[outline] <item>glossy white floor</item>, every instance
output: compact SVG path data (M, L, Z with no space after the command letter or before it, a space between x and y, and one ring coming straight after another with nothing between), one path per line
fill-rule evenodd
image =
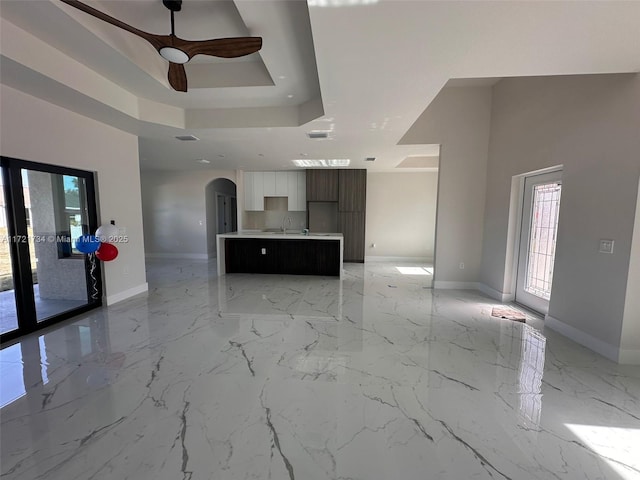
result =
M1 472L4 479L148 479L152 480L315 479L409 480L418 479L640 479L640 369L621 367L553 333L541 330L542 322L530 316L525 324L490 317L493 301L475 292L433 291L425 287L429 276L402 274L391 264L348 265L346 279L239 275L215 278L215 263L170 261L149 264L150 294L94 313L2 350Z

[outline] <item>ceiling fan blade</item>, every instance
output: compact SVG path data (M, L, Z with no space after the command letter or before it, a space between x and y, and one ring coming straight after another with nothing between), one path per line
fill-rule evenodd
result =
M262 37L244 37L226 38L198 41L192 41L180 39L176 37L174 40L174 45L186 53L190 58L196 55L200 54L226 58L233 58L248 55L256 52L260 50L262 46Z
M187 92L187 79L185 70L184 65L169 62L169 66L168 75L168 79L170 84L174 90L183 92Z
M142 31L104 13L77 0L60 0L60 1L110 24L134 34L148 41L158 50L164 46L168 45L170 41L169 36L157 35Z

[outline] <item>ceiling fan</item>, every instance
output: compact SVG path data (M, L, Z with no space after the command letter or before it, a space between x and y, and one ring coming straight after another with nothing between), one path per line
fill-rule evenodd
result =
M77 0L60 0L63 2L97 18L136 35L148 41L169 64L168 79L173 90L187 92L187 80L184 65L194 56L199 54L227 58L241 57L259 51L262 45L262 37L245 37L223 38L195 41L185 40L175 36L174 21L174 12L181 10L183 0L163 0L163 5L171 11L171 35L161 35L153 34L142 31L89 6Z

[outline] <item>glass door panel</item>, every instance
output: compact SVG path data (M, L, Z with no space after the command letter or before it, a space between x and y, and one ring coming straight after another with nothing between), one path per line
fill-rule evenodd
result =
M85 256L75 249L74 240L85 231L89 231L86 206L86 188L84 179L76 176L58 174L28 169L21 169L23 188L29 194L25 196L25 210L27 214L27 225L34 297L37 321L40 322L59 314L88 304L87 281L85 270Z
M524 186L524 199L516 291L516 301L540 313L547 314L551 294L561 193L561 171L527 177Z
M0 246L0 340L4 342L99 306L102 294L100 267L94 254L84 255L75 248L75 241L80 235L96 231L97 225L96 204L93 173L75 169L31 162L0 156L3 176L3 202L0 206L0 234L5 241Z
M18 329L16 301L14 286L12 261L10 245L10 237L8 229L6 193L5 192L5 185L2 172L0 175L0 182L2 189L0 200L0 334L7 333Z

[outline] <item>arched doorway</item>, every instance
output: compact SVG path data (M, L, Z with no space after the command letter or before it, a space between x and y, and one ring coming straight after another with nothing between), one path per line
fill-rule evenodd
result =
M206 210L207 244L207 250L209 258L216 258L216 234L232 232L237 230L237 190L234 182L224 178L219 178L210 182L205 188Z

